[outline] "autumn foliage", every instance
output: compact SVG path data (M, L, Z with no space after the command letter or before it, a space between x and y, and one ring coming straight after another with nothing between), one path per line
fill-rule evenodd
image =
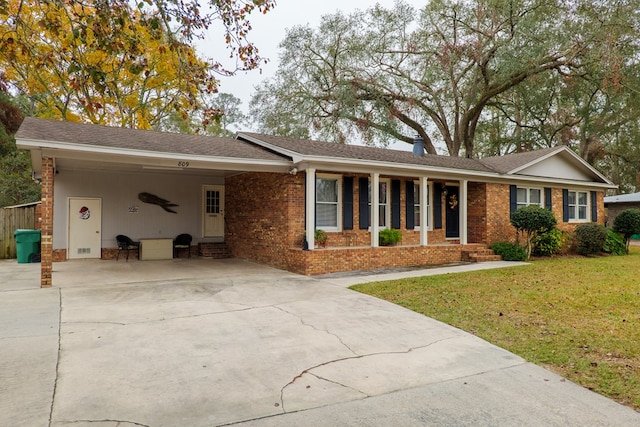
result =
M197 112L207 121L221 112L207 108L206 96L217 91L216 73L230 74L239 69L255 69L261 60L256 47L245 38L251 27L247 17L254 10L265 12L275 5L268 1L243 2L210 0L210 10L203 14L195 2L145 0L137 4L120 0L59 1L9 0L0 4L0 79L10 90L27 95L35 105L36 114L41 117L149 129L170 115L186 117ZM224 27L225 41L236 60L236 67L223 67L219 62L200 58L191 43L215 21Z

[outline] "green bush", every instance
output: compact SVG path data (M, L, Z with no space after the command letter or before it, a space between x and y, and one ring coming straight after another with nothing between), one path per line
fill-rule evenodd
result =
M498 242L490 245L490 249L492 249L497 255L501 255L505 261L523 261L527 259L527 253L526 249L519 245L507 242Z
M610 228L607 228L607 237L603 249L604 251L613 255L625 255L627 252L626 244L624 239L621 235Z
M566 234L555 228L554 229L538 235L532 239L533 248L532 253L535 256L550 256L559 252L566 240Z
M583 255L597 254L602 252L607 238L607 232L604 226L594 223L588 223L577 226L575 230L577 241L576 253Z
M632 235L636 234L640 234L640 209L626 209L619 213L614 220L613 229L624 237L625 241L626 253L628 253L629 243Z
M527 260L530 256L532 251L532 239L539 235L545 233L554 228L557 222L552 212L549 210L536 205L532 205L520 208L511 214L510 222L519 231L524 233L526 240L526 248Z
M382 246L394 245L402 239L402 234L399 230L393 229L382 229L379 233L379 244Z

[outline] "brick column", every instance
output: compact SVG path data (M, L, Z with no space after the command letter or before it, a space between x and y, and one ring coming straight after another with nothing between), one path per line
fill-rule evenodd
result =
M55 173L54 166L54 159L50 157L42 157L41 206L42 212L41 235L41 288L52 287L52 283L53 241L53 217L54 195L54 177Z

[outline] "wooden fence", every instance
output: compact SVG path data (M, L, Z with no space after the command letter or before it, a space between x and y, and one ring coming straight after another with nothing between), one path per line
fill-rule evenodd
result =
M39 205L33 204L28 204L30 205L2 208L0 208L0 259L5 259L16 258L16 244L14 235L15 229L35 229L37 222L36 210L39 210Z

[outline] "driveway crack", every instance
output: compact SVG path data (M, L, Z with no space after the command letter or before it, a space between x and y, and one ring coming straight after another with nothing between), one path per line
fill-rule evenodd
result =
M58 289L58 294L59 298L58 302L59 306L58 327L58 345L56 357L56 363L54 384L52 394L50 410L49 419L48 425L51 426L55 401L56 397L58 381L59 375L61 346L62 306L62 293L61 289Z
M349 345L344 342L340 336L336 334L325 328L319 328L312 324L306 322L302 317L287 310L281 307L277 306L272 306L275 308L283 312L295 317L299 319L301 324L304 326L309 327L317 331L324 332L334 337L346 348L352 353L357 356L357 354Z
M424 349L439 343L450 340L457 339L459 336L453 336L451 337L443 338L424 345L410 348L406 350L398 351L393 351L379 352L340 358L323 362L308 368L302 371L298 374L289 382L281 388L280 397L280 402L283 413L287 413L284 398L285 390L306 374L311 375L319 379L333 383L353 390L366 396L368 396L368 394L362 391L338 382L319 376L311 371L315 369L332 364L350 360L359 359L384 355L407 354L413 351Z

